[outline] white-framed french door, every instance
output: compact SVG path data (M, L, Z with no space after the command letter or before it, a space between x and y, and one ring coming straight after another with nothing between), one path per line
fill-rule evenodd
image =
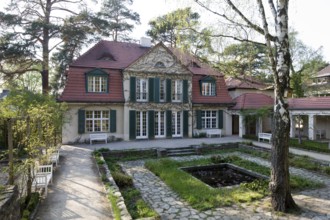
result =
M165 137L165 128L166 124L165 123L165 112L163 111L155 111L155 136L156 138L160 138Z
M180 111L173 111L172 114L172 137L182 137L182 112Z
M136 139L138 139L147 138L148 134L148 129L147 125L148 125L147 111L137 111L136 114Z

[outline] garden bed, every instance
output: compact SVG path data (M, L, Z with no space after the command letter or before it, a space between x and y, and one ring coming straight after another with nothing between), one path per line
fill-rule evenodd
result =
M259 200L269 195L268 185L268 181L262 180L256 180L250 183L245 183L241 184L237 187L231 188L212 188L180 169L180 167L206 165L212 164L212 160L217 163L218 159L205 158L191 161L180 162L169 159L151 160L146 162L146 167L158 176L174 191L179 194L181 198L188 202L192 207L201 210L212 209L221 206L226 206L238 203L249 203L256 200ZM244 160L236 156L231 156L224 158L225 162L230 162L236 165L257 173L267 176L270 176L270 169L266 167L257 164L250 161ZM324 186L320 183L297 176L291 176L290 184L292 190L299 190L316 188Z
M119 208L120 204L118 205L123 198L125 206L131 217L134 219L144 218L157 219L159 218L158 214L153 210L150 207L142 198L140 192L134 187L132 178L123 172L121 168L118 164L114 159L105 157L105 164L103 160L100 159L101 152L107 152L107 150L103 149L99 151L94 152L98 166L99 165L107 165L111 173L111 180L115 182L110 185L110 180L106 176L106 170L103 166L99 166L102 180L106 185L109 189L109 193L108 197L113 207L115 216L116 219L120 219L120 215L124 212ZM117 190L121 191L119 193L115 192Z

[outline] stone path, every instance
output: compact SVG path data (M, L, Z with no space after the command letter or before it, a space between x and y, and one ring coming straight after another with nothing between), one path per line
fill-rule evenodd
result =
M104 191L103 185L100 180L97 169L91 155L91 150L68 146L62 146L60 161L60 167L55 172L53 183L49 188L48 195L46 199L41 202L35 219L46 220L75 219L98 220L113 219L112 213Z
M304 209L303 213L298 216L290 214L279 216L262 207L248 206L244 204L240 206L235 205L230 207L223 207L212 210L201 212L192 208L184 201L156 176L145 168L144 167L144 161L130 161L121 164L126 173L132 176L136 187L140 190L143 197L159 214L163 220L170 219L203 219L210 220L217 219L221 220L240 219L291 219L295 220L314 219L322 220L323 219L330 219L330 179L326 177L307 171L293 168L289 170L291 174L302 175L324 183L328 186L322 189L305 191L293 196L298 205ZM247 159L266 166L270 166L269 162L261 159L252 157L244 154L237 154ZM188 160L201 158L205 156L190 156L188 157L178 157L172 159L179 160Z

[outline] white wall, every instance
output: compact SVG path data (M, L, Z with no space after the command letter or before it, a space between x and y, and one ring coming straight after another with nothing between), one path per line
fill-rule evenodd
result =
M63 125L62 132L62 143L66 144L69 143L79 142L83 142L89 138L89 133L82 134L78 134L78 109L91 110L116 110L116 133L107 133L108 137L113 136L117 138L124 138L123 133L124 135L124 109L123 105L117 105L111 104L113 105L97 104L68 104L68 110L65 115L66 119L66 123Z

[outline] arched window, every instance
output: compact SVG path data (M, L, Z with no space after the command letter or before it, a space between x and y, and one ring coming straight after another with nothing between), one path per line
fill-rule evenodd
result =
M160 61L156 63L155 66L155 67L160 68L165 68L165 64L162 62Z

